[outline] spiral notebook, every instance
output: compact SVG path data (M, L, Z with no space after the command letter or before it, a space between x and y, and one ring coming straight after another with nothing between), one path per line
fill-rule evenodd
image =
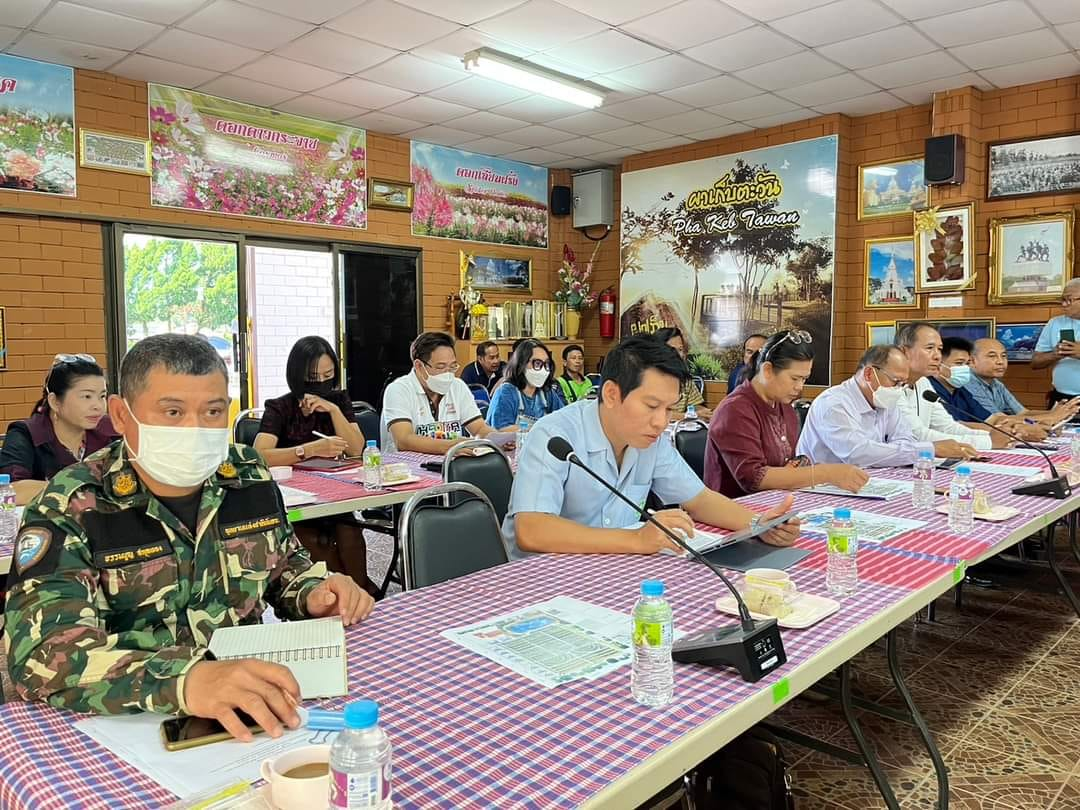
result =
M290 670L299 683L302 699L343 696L347 694L347 663L344 632L340 617L325 618L268 624L225 627L215 630L210 640L209 651L219 660L252 658L281 664Z

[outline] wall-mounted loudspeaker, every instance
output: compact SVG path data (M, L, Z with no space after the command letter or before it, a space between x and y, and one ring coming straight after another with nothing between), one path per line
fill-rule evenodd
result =
M928 185L953 184L962 184L964 177L964 143L961 135L952 134L925 139L924 158L924 166L925 180Z
M551 190L550 201L550 214L557 216L565 216L570 214L573 209L572 189L568 186L553 186Z

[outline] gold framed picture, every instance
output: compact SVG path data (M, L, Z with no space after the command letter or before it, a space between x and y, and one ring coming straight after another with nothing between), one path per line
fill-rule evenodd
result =
M928 324L936 329L942 338L957 337L964 338L973 343L977 340L984 338L991 338L995 336L996 318L957 318L937 319L925 318L896 320L896 328L897 332L906 325L917 321Z
M866 348L876 345L890 345L894 342L896 327L896 321L868 321L866 324Z
M941 208L936 213L936 226L922 231L918 226L920 217L928 217L930 212L919 212L914 215L915 226L915 293L955 292L971 289L975 283L974 262L974 204L967 204L948 208Z
M395 210L409 212L413 211L414 193L414 184L410 182L368 178L368 208Z
M469 254L462 251L460 260L461 268L461 287L471 286L474 290L499 290L509 292L529 292L532 287L532 259L518 259L503 257L494 257Z
M912 236L865 239L864 260L864 307L870 309L910 309L919 305L915 290L914 248L915 242Z
M1074 212L1070 209L1037 215L999 218L990 220L990 274L988 300L989 304L1050 303L1060 300L1065 285L1072 276Z
M930 205L931 189L925 182L923 156L915 155L887 161L860 165L858 169L858 220L906 215Z
M79 132L79 163L81 167L136 174L149 176L151 172L151 140L129 136L89 130L82 128Z

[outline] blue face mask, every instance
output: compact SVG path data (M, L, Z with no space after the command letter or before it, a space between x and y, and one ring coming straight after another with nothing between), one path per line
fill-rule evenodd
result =
M967 365L950 367L949 374L950 383L955 387L964 387L971 379L971 367Z

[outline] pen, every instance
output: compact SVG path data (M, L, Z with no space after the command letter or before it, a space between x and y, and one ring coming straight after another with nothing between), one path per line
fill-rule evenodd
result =
M332 437L318 431L317 431L312 430L312 434L320 438L327 439L333 438Z

